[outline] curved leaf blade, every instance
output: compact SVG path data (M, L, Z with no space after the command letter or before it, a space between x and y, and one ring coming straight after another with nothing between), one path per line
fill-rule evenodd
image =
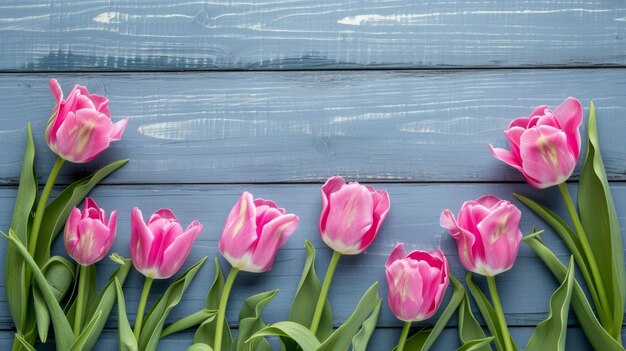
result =
M496 337L490 336L492 337L488 337L480 339L473 340L464 344L464 345L457 349L457 351L478 351L483 350L487 347L488 347L491 342Z
M205 309L217 311L219 307L219 303L225 282L223 273L217 257L214 260L215 270L214 279L206 298L205 303ZM202 343L208 345L215 345L215 338L216 322L215 318L209 318L199 326L194 336L194 344ZM222 348L225 350L230 350L233 342L232 336L227 319L225 317L222 338Z
M122 288L119 280L115 277L114 283L118 304L118 329L119 347L119 351L137 351L138 347L136 339L127 317L125 300Z
M301 347L303 351L316 351L320 348L320 343L310 330L300 324L289 321L283 321L267 326L250 337L246 342L250 342L256 338L268 336L280 336L289 338L293 340Z
M377 322L379 317L380 311L382 304L382 298L378 303L371 315L363 322L361 328L352 340L352 351L365 351L372 335L375 330Z
M574 277L574 265L573 258L571 256L568 270L565 279L552 296L550 300L550 306L548 318L538 324L528 342L525 350L530 351L539 351L546 350L565 351L567 324L573 287Z
M271 351L272 349L269 343L263 338L256 338L247 343L246 342L252 335L261 330L266 326L265 322L262 320L261 315L267 304L272 301L278 292L278 290L273 290L255 295L246 299L240 311L239 318L239 330L234 342L234 350L239 351Z
M469 296L465 293L459 307L458 315L459 321L459 338L463 346L460 350L468 344L470 344L471 350L484 351L492 351L492 349L489 345L492 338L487 342L476 342L478 341L487 339L482 328L475 318L471 310L471 306Z

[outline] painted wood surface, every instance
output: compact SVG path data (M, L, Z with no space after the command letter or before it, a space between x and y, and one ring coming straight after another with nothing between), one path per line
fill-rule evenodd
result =
M611 180L626 180L626 69L566 70L383 71L367 72L251 72L165 74L56 74L67 91L78 82L109 98L114 119L129 117L130 121L122 141L116 143L94 162L78 167L67 167L60 180L65 184L78 173L93 170L115 159L130 157L132 162L105 182L112 183L184 183L319 182L334 174L341 174L360 181L426 182L449 181L473 182L522 181L518 172L490 156L488 143L506 147L508 143L502 132L513 117L528 115L534 106L545 103L555 107L568 95L580 97L586 108L591 98L595 100L607 171ZM26 121L32 121L39 145L37 169L42 182L53 163L53 154L40 142L53 102L47 83L50 75L9 74L0 76L0 94L2 101L1 141L6 151L0 153L0 184L16 184L20 169Z
M583 66L626 65L626 5L621 0L594 0L468 1L450 0L428 1L395 0L358 2L344 0L216 1L187 1L145 0L128 2L120 0L106 1L101 0L76 2L5 0L0 6L0 43L0 70L157 70L206 69L295 69L459 67Z
M281 206L300 217L299 229L279 252L271 272L263 274L242 273L236 282L227 313L229 320L235 321L244 299L254 294L279 288L279 296L264 313L264 319L275 322L285 319L300 275L305 256L304 239L311 241L318 250L317 273L322 276L326 269L331 253L319 237L317 226L321 204L319 184L294 185L266 185L112 186L100 186L92 194L99 204L108 211L118 210L118 234L112 251L128 257L130 209L135 206L141 208L145 218L160 207L170 207L185 225L195 219L204 224L205 230L198 238L187 262L188 266L205 256L212 258L218 255L217 244L225 218L243 190L248 190L258 197L274 200ZM441 247L449 258L452 272L463 281L466 272L458 260L455 241L439 226L438 219L442 210L448 208L457 213L463 201L489 194L512 200L512 191L531 196L566 216L558 198L557 190L536 191L524 184L375 184L389 191L393 209L374 243L362 255L342 257L329 295L337 324L343 323L355 306L357 299L374 281L380 281L380 295L386 302L386 285L384 265L388 255L397 242L405 242L408 249L430 249ZM499 288L509 324L513 326L533 326L547 317L549 299L557 285L550 273L529 248L522 246L518 259L512 270L498 277ZM182 302L168 319L172 321L201 309L215 269L209 261L202 269ZM133 273L125 285L129 318L133 319L143 282L139 274ZM569 254L555 233L548 230L542 237L564 263L568 261ZM537 216L525 210L520 227L525 234L529 234L533 225L548 229ZM401 327L401 322L394 317L385 304L378 323L379 327ZM620 183L613 186L617 209L626 208L626 185ZM7 328L12 327L3 292L0 296L0 327ZM0 208L10 208L15 194L15 189L0 189ZM100 278L103 285L116 264L104 259L98 266L102 274ZM158 280L149 301L154 301L168 283ZM0 214L0 228L9 227L10 218L9 211ZM64 254L62 240L57 240L56 253ZM0 253L5 250L7 242L3 239L0 243ZM626 224L626 214L621 210L621 222ZM477 278L478 282L486 288L485 279ZM577 319L571 318L570 324L577 325ZM420 325L432 325L433 319ZM110 327L116 323L113 316Z

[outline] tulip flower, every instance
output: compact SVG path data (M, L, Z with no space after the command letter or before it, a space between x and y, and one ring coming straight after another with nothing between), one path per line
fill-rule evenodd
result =
M385 191L376 190L372 187L353 182L346 184L342 177L334 176L327 180L321 190L322 194L322 210L319 222L319 230L324 242L334 250L343 254L353 255L361 253L372 243L387 215L390 208L389 194Z
M285 209L279 207L272 201L261 199L256 199L248 192L244 192L229 214L224 225L222 234L220 238L218 247L220 252L235 269L251 272L265 272L271 269L276 254L279 248L283 246L296 229L299 223L298 216L286 213Z
M319 232L324 242L334 250L329 266L327 270L310 327L311 332L316 333L333 275L342 254L353 255L361 253L373 242L390 209L389 195L386 191L376 190L371 186L362 185L357 182L346 183L342 177L335 176L328 179L321 189L322 201L322 209L319 222Z
M196 238L203 228L201 222L193 221L185 230L170 209L159 209L149 217L148 221L144 222L141 211L135 207L131 213L131 237L130 248L132 261L135 268L146 277L138 309L134 330L137 339L141 330L145 306L153 279L166 279L177 273L187 258Z
M84 208L82 212L76 207L71 211L65 226L64 235L64 245L69 255L78 263L83 266L88 266L101 260L109 251L113 243L116 232L116 226L117 212L113 210L107 223L105 210L98 207L97 203L91 197L85 198Z
M433 316L441 305L446 290L449 284L449 267L447 259L441 250L435 250L428 252L416 250L407 254L403 248L403 244L399 242L391 253L385 265L388 285L388 304L394 315L405 323L397 350L402 351L412 322L425 320Z
M80 335L85 309L85 295L89 278L86 276L88 273L87 267L101 260L109 251L113 243L116 232L116 226L117 212L113 210L107 222L105 210L101 209L93 199L89 197L85 199L83 212L75 207L71 211L65 226L64 235L64 245L69 255L80 265L78 273L78 289L76 303L76 308L74 322L74 333L76 336Z
M215 342L213 346L213 351L221 351L221 346L225 315L228 299L236 276L240 270L256 273L270 271L278 249L284 245L297 228L299 223L299 217L293 214L287 214L285 209L278 207L273 201L255 198L247 191L242 193L238 201L231 210L225 222L218 246L220 252L232 266L223 288L219 305L216 324Z
M45 136L48 145L60 158L76 163L82 163L90 161L108 147L110 142L120 140L127 123L127 118L112 124L108 103L108 99L100 95L90 94L84 86L76 85L69 94L67 100L63 100L63 93L57 81L53 78L50 82L50 88L57 102L53 110L46 129Z
M491 152L496 158L519 170L531 186L541 189L564 183L571 175L576 165L580 153L581 141L579 128L582 122L582 106L577 99L570 97L553 111L548 107L544 105L535 108L529 117L523 117L513 120L508 129L504 132L510 143L510 150L495 148L490 145Z
M506 271L512 267L516 259L520 242L522 238L522 234L518 226L521 218L521 211L511 203L493 196L484 196L474 201L467 201L463 205L456 220L450 210L443 211L440 218L440 223L442 227L448 230L450 234L457 242L459 257L461 262L466 269L472 272L487 276L493 276Z
M496 287L495 276L510 269L515 262L522 236L519 226L521 212L511 203L493 196L483 196L474 201L468 201L463 204L456 220L450 210L443 210L440 219L440 225L449 231L450 235L456 240L460 261L466 269L472 272L486 276L494 309L499 321L501 338L499 342L503 345L505 350L513 350L512 341L506 323L503 310Z

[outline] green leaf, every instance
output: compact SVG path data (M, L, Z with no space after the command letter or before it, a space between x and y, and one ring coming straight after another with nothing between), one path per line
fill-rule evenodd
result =
M268 326L257 332L245 342L251 342L253 339L268 336L279 336L289 338L295 341L301 347L303 351L319 351L320 343L310 330L301 324L289 321L283 321Z
M216 256L215 261L215 272L214 279L206 298L205 305L205 309L217 311L219 306L219 303L225 282L218 258ZM207 345L215 345L215 338L216 322L215 318L210 318L203 322L197 330L194 337L194 343L203 343ZM222 339L222 348L225 350L230 350L233 342L229 325L225 317Z
M263 338L256 338L247 343L246 342L251 336L265 327L266 325L261 316L262 312L266 306L277 294L279 290L274 290L255 295L246 299L240 311L239 318L239 329L238 334L234 341L234 346L233 350L240 351L253 351L258 350L271 351L272 349L269 343Z
M306 257L302 274L293 299L290 310L288 320L298 323L306 327L310 326L321 290L321 285L315 270L315 262L316 252L314 247L309 241L305 241ZM333 332L333 327L332 312L330 304L327 299L324 306L316 336L321 341L326 340ZM289 343L289 340L283 341Z
M21 335L19 334L15 334L15 337L21 345L24 348L28 351L37 351L29 342L25 340L25 338Z
M471 294L491 334L496 337L494 343L498 351L505 351L501 341L503 337L498 322L497 316L493 307L489 301L472 279L472 273L468 272L466 279L466 283Z
M476 342L487 340L481 327L475 318L471 310L471 306L469 296L465 293L459 307L458 313L459 323L459 338L463 347L471 343L471 350L484 351L491 351L492 349L489 345L491 339L486 342Z
M609 332L616 340L621 341L621 333L626 295L626 271L624 263L624 249L622 241L621 230L606 174L600 150L600 144L597 132L595 109L592 101L590 106L588 126L588 143L586 159L580 176L578 196L578 204L583 227L588 236L589 244L593 255L597 262L602 282L609 304L605 311L610 314L613 325L609 328Z
M95 329L96 325L102 316L102 311L98 311L93 317L90 321L83 329L79 336L76 339L70 350L71 351L82 351L87 350L85 347L88 341L96 331Z
M457 349L457 351L479 351L484 350L488 347L490 350L489 344L493 341L495 337L491 336L492 337L489 337L473 340L464 344L464 345Z
M118 329L119 347L119 351L138 351L138 345L128 320L126 309L125 300L122 288L119 281L116 277L114 282L118 304Z
M207 258L204 257L185 272L171 285L168 288L154 304L146 316L145 322L140 334L138 345L142 351L155 351L157 347L165 321L171 311L182 299L184 293L200 268Z
M76 306L76 299L77 289L79 282L81 274L84 274L84 278L87 282L86 288L84 293L83 310L83 317L88 316L92 316L94 315L88 311L93 307L93 299L95 299L97 294L97 274L95 265L90 265L81 270L79 265L77 268L73 294L70 297L70 302L66 308L66 316L70 325L74 325ZM90 320L87 318L82 318L83 324L81 328Z
M571 257L566 278L550 299L550 311L547 319L538 324L528 342L525 350L530 351L540 351L544 350L565 351L567 324L574 279L574 266L573 257Z
M75 266L68 260L59 256L54 256L46 263L42 269L43 274L46 278L47 282L57 301L60 302L73 285L75 274ZM50 322L50 317L47 306L40 290L38 287L34 287L33 295L34 299L34 309L37 322L37 327L40 339L44 344L47 339Z
M405 345L405 350L427 351L435 342L452 316L459 306L465 294L465 290L460 282L450 273L450 279L453 286L453 294L448 304L435 324L434 328L419 331L408 338ZM398 348L397 347L394 347L394 351Z
M161 334L161 339L167 336L199 325L210 318L214 318L218 312L214 310L203 309L181 319L171 324L165 328Z
M600 324L597 319L583 291L578 282L574 281L571 304L585 334L595 350L612 351L624 350L624 348L607 333ZM523 238L523 240L539 257L551 271L560 284L566 279L567 273L567 269L551 251L547 248L538 235L534 235Z
M57 350L68 350L74 342L74 337L73 332L54 294L48 285L45 276L33 258L29 254L27 249L20 241L11 229L9 235L3 234L18 250L27 264L30 268L33 274L33 278L37 284L48 307L52 321L54 331Z
M96 185L107 176L128 162L128 160L120 160L107 165L86 178L76 181L70 185L46 207L42 221L34 257L40 266L50 258L50 248L54 240L64 226L72 208L79 204L90 191Z
M353 337L352 342L352 351L365 351L372 335L376 327L377 322L379 317L380 311L382 304L382 300L379 301L371 315L363 323L361 328L357 334Z
M378 307L381 300L378 295L378 282L375 282L364 294L357 305L355 309L348 319L323 342L317 351L348 350L353 338L357 333L366 319L374 313Z
M18 240L26 245L29 227L29 223L32 219L31 215L36 199L38 191L37 181L34 168L35 150L34 142L32 136L30 122L27 127L26 144L17 194L10 228L15 234ZM5 257L5 288L7 301L10 313L17 329L17 334L23 334L27 332L26 321L28 317L27 312L27 306L30 287L30 282L26 282L23 258L14 246L10 245L6 248Z
M188 348L187 351L213 351L213 350L209 345L202 343L195 343Z

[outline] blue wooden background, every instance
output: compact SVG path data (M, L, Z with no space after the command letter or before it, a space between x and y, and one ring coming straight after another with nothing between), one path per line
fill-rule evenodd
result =
M43 142L43 130L54 102L46 81L55 76L67 90L77 82L110 99L114 118L131 118L123 139L90 164L65 167L59 183L66 184L112 160L129 157L132 161L92 193L103 208L120 210L118 236L114 250L128 257L130 207L139 206L145 213L170 206L184 223L196 219L206 224L187 262L217 254L217 241L226 215L243 189L273 200L301 217L301 226L278 255L273 271L264 275L242 274L237 280L227 314L232 321L246 296L277 287L281 291L263 315L268 322L285 320L303 262L303 239L311 240L319 252L318 273L323 274L331 254L317 234L321 183L335 173L389 190L393 210L379 235L366 254L342 258L330 295L337 325L346 319L360 295L375 279L381 282L380 294L385 298L384 260L398 240L412 248L441 248L448 254L454 274L463 277L454 242L438 225L439 212L447 207L457 211L462 202L489 193L511 200L513 191L537 198L564 214L556 190L533 191L515 171L490 156L487 144L507 145L502 131L513 117L526 115L532 107L544 103L555 106L568 96L576 96L586 105L595 100L606 166L623 226L626 218L626 3L620 0L432 1L391 0L369 1L326 0L228 1L101 0L79 1L3 0L0 6L0 228L8 228L18 180L26 122L32 121L38 147L38 174L47 175L54 158ZM536 325L547 316L548 300L557 283L527 247L522 247L515 268L498 278L507 320L521 349ZM200 272L184 300L170 316L172 321L200 308L214 272L209 263ZM394 346L402 326L385 305L370 350L387 350ZM10 347L13 331L4 293L0 288L0 350ZM574 316L569 321L568 350L590 349ZM139 275L133 272L125 287L132 320L142 283ZM458 345L456 324L451 320L434 350L453 350ZM181 350L191 343L192 331L165 338L159 350ZM116 349L116 316L114 312L97 350ZM549 229L543 237L563 261L569 257L566 249ZM525 209L521 226L527 234L533 225L547 226ZM149 297L154 301L168 282L158 282ZM98 270L109 272L113 265L103 260ZM0 253L7 243L0 240ZM433 325L434 319L420 324Z

